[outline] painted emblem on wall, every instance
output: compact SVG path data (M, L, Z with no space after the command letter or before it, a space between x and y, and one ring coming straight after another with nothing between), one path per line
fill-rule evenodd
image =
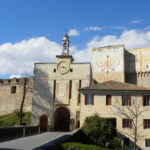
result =
M119 58L114 57L116 58L109 58L109 57L108 55L106 59L102 58L96 61L96 64L98 68L99 68L101 72L111 72L115 71L115 69L118 65L119 67L120 62Z

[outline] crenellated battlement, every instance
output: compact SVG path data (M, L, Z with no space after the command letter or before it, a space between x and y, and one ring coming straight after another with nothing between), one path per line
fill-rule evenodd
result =
M7 85L19 85L24 83L24 79L26 78L15 78L11 79L0 79L0 86ZM27 79L27 84L30 85L31 84L32 86L33 82L33 78L31 77L25 79Z
M140 72L136 73L137 77L149 77L150 75L150 71L146 71L144 72Z

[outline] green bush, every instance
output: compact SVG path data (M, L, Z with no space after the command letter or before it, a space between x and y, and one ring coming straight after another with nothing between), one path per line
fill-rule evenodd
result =
M107 150L109 149L102 148L98 146L95 145L91 145L78 143L71 142L73 143L65 143L61 144L61 148L64 150Z
M116 120L113 118L101 118L96 114L93 116L87 117L85 120L84 124L82 128L82 130L89 138L90 139L97 145L101 146L102 147L108 148L119 149L120 147L120 142L118 138L116 136Z

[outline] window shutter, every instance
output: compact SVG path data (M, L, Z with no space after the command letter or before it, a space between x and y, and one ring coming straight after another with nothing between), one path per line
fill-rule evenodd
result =
M85 105L87 105L87 95L85 93Z
M132 120L130 118L129 123L129 128L133 129L132 128Z
M131 106L131 96L129 96L129 106Z
M143 106L145 106L144 103L144 96L142 96L143 104Z
M124 119L122 119L122 128L124 128Z
M92 105L94 105L94 95L92 95Z
M110 94L109 100L109 104L112 105L112 98Z
M146 121L147 120L143 119L143 127L145 130L146 126Z
M122 107L124 105L123 102L123 95L122 98Z
M107 95L106 98L106 105L111 105L112 101L111 103L111 95Z

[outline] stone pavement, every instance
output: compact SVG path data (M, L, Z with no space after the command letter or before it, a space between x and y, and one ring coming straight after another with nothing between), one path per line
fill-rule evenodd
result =
M33 150L31 149L38 150L42 150L42 147L49 145L50 145L61 142L62 141L68 138L72 135L78 131L79 130L75 130L71 132L47 132L36 135L29 136L25 137L17 138L19 139L14 139L7 141L0 141L0 150L7 150L5 149L14 150Z

